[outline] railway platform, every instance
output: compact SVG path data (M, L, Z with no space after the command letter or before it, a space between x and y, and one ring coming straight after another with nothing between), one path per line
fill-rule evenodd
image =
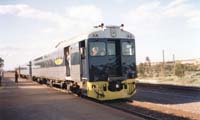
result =
M19 82L17 83L14 82L14 73L5 73L5 78L2 82L2 85L0 89L0 120L142 120L144 119L133 115L113 108L102 105L98 103L77 97L76 96L57 91L54 89L49 88L43 85L38 84L30 80L23 79L19 79Z

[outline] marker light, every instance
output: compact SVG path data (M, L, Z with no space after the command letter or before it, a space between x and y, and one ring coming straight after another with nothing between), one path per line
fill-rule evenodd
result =
M123 31L124 24L121 24L120 29L121 27L121 31Z
M98 26L102 28L104 27L104 23L102 23Z

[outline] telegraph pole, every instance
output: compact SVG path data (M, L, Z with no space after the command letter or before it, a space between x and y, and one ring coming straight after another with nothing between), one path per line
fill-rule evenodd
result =
M162 68L163 76L165 76L165 52L163 48L162 52L163 62Z
M174 76L175 74L175 54L173 54L173 68L174 66L173 71Z

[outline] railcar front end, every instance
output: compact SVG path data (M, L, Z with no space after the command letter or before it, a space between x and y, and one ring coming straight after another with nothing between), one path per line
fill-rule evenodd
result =
M135 80L137 76L136 70L135 49L135 41L132 37L132 39L118 38L94 38L88 40L88 56L89 76L89 80L87 83L87 96L95 99L102 100L109 100L127 98L133 96L136 91Z

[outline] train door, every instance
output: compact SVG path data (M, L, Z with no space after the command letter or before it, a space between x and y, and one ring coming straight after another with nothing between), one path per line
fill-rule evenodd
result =
M81 57L79 58L81 58L80 65L81 73L81 77L82 85L81 86L82 90L82 94L85 94L86 96L87 92L87 79L88 81L87 76L87 70L86 63L87 65L86 60L86 48L85 44L86 46L85 41L86 40L82 41L79 43L80 49L80 53Z
M81 80L86 79L87 75L86 65L86 61L85 50L86 52L85 47L85 39L83 42L82 40L79 44L80 48L81 62L80 60L81 74Z
M108 73L109 77L118 77L122 75L121 64L121 49L120 40L108 40L107 43L107 49L108 61L109 75Z
M70 46L70 60L71 62L70 75L73 81L76 81L77 83L81 81L81 74L80 70L81 72L80 65L80 52L79 48L80 50L79 46L79 43L76 43Z
M66 72L66 76L70 76L71 60L70 59L70 47L69 46L64 49L65 56L64 54L65 58Z

